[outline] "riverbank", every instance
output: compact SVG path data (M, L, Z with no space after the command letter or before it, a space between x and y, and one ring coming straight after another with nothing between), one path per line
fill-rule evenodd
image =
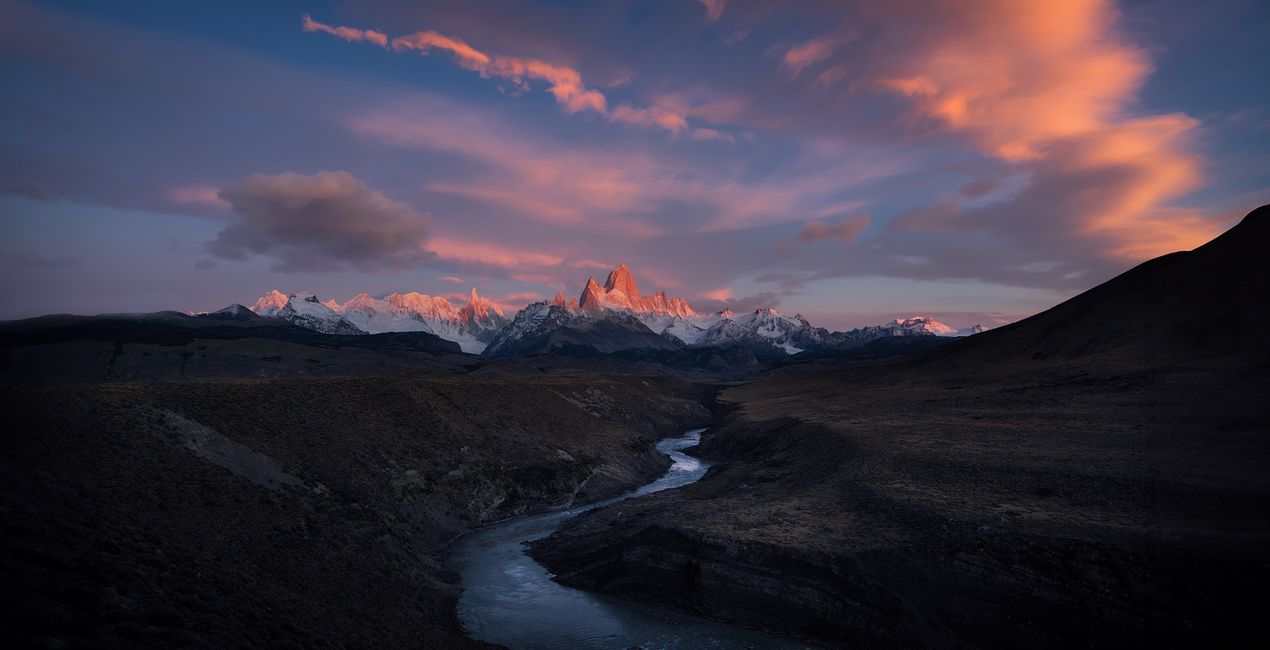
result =
M7 423L5 466L0 475L0 509L6 526L0 544L5 580L4 637L51 646L139 647L265 645L284 637L301 646L480 647L460 632L454 612L459 582L443 561L454 536L482 523L614 496L659 476L669 463L653 446L658 438L708 420L709 387L667 378L597 377L501 379L439 378L405 374L387 377L5 387L0 420Z

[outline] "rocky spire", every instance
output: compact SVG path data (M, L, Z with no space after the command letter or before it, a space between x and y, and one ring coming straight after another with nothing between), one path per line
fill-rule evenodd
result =
M609 274L604 287L607 292L615 290L621 291L629 300L632 306L637 305L640 296L636 282L628 267L623 263Z
M459 321L466 324L488 322L496 316L502 318L503 314L502 310L498 305L487 298L479 296L477 289L473 287L470 293L469 303L459 310Z
M593 275L588 280L578 300L579 306L583 311L594 312L600 312L604 307L604 294L607 292L597 284Z

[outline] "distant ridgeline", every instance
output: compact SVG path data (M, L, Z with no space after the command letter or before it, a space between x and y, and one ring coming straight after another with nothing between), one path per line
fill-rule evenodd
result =
M668 296L664 291L642 296L630 269L624 264L610 272L602 286L591 276L577 299L568 299L560 292L552 300L531 303L509 320L499 306L472 289L467 305L458 307L445 298L412 292L377 298L362 293L341 304L302 292L287 294L274 290L258 299L250 309L261 316L284 320L309 329L332 334L356 334L417 331L428 332L459 344L464 352L500 357L548 353L566 346L587 346L599 352L642 349L669 350L690 347L746 347L761 356L781 357L806 351L849 348L880 338L899 336L964 336L983 331L980 326L956 330L930 317L919 316L844 332L833 332L810 324L800 313L791 317L766 307L738 316L729 309L701 315L684 298ZM244 309L236 305L221 311Z

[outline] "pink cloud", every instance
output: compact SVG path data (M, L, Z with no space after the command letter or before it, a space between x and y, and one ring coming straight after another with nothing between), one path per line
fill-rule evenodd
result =
M426 246L442 260L481 264L504 268L513 268L529 266L538 267L554 267L564 262L564 258L558 255L534 251L482 241L476 241L445 237L433 237Z
M704 127L693 129L690 135L691 139L702 141L714 141L735 142L734 136L717 130Z
M572 268L592 269L601 270L609 270L615 267L616 265L589 259L572 260L568 265Z
M433 150L484 163L485 169L460 180L431 180L423 186L425 190L457 196L498 207L501 214L569 227L573 235L583 231L640 239L685 230L726 230L834 217L859 207L825 199L848 186L895 171L896 163L875 151L860 148L847 155L817 156L787 170L779 177L763 180L738 180L727 166L702 169L668 151L657 153L644 149L614 151L555 141L540 134L515 129L494 113L430 96L415 96L405 102L353 117L347 124L355 133L397 146ZM665 204L703 206L699 220L665 222L655 216Z
M544 299L540 292L530 291L523 291L499 295L487 296L482 294L481 298L489 300L507 315L513 314L529 303ZM440 297L459 305L467 304L471 298L471 293L455 292L439 293Z
M808 221L796 237L796 241L803 243L810 243L833 239L837 239L846 243L853 243L861 232L867 228L870 220L868 215L845 219L836 224L831 225L822 221Z
M644 126L656 126L678 134L689 128L685 116L675 111L658 106L644 107L636 107L629 105L622 105L615 108L611 116L612 121Z
M365 30L341 26L335 27L312 20L310 16L306 14L301 17L302 30L306 32L321 32L333 35L344 40L352 42L368 42L383 47L388 47L388 36L375 30Z
M726 6L727 0L699 0L706 10L706 22L715 22L720 19Z
M790 73L793 77L797 77L804 69L828 59L841 43L840 39L829 37L824 37L811 40L789 48L783 56L782 64Z
M230 203L219 196L220 189L209 186L194 185L171 188L167 191L168 198L177 203L213 206L220 208L230 208Z
M464 282L462 278L455 276L441 276L439 279L445 282L456 284L463 284Z

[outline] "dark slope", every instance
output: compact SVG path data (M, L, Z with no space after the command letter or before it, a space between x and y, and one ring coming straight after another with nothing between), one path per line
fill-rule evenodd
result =
M349 375L387 372L409 369L439 374L461 371L477 363L477 358L462 354L457 344L422 331L371 335L329 335L274 319L259 317L244 308L240 311L191 316L175 312L87 316L57 315L0 323L0 381L45 383L150 380L179 380Z
M309 379L0 386L4 450L0 460L0 635L10 648L455 648L486 647L463 636L455 619L456 577L440 565L452 536L491 520L619 494L662 473L669 461L654 449L654 439L707 417L693 385L663 378L544 378L508 380L428 377L413 373L393 376Z
M617 312L607 312L595 317L572 314L560 307L549 307L545 316L531 325L521 323L528 318L523 312L506 328L499 333L484 352L484 356L491 358L519 357L554 353L562 349L586 348L601 354L637 349L658 350L674 350L681 346L652 332L648 327L631 315ZM526 311L535 307L531 305Z
M701 453L717 462L705 480L687 488L590 513L533 550L567 584L673 604L708 615L805 636L831 646L888 647L1256 646L1270 642L1260 603L1270 601L1270 367L1266 337L1259 329L1270 303L1270 210L1260 207L1222 237L1194 251L1155 259L1053 309L1013 326L960 340L895 363L771 379L727 389L720 398L737 410L703 439Z
M1195 360L1206 362L1232 356L1265 355L1270 351L1270 340L1262 327L1270 318L1270 205L1255 210L1227 232L1193 251L1175 253L1152 259L1051 309L1024 320L967 339L916 361L923 364L942 357L936 368L956 364L1002 364L1010 370L1023 360L1060 364L1071 359L1148 366Z

